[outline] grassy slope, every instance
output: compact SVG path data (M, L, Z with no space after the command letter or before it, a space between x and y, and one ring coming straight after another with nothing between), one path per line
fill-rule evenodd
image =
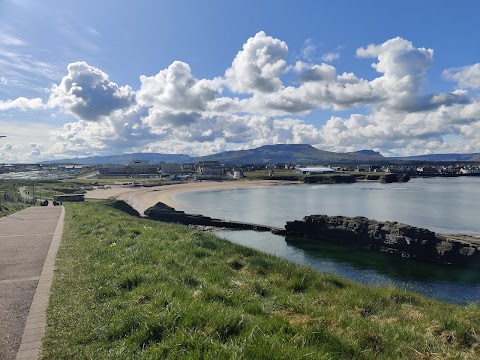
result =
M0 218L14 213L28 207L28 205L21 202L20 196L17 190L19 186L15 187L14 182L8 181L0 180ZM6 192L10 197L14 201L5 201L3 197Z
M100 202L68 204L64 237L57 258L56 269L48 311L47 332L43 342L45 359L169 358L174 359L261 359L430 358L479 358L480 310L478 306L461 307L438 302L403 291L363 286L284 261L231 243L187 227L161 223L128 216Z
M3 200L0 204L0 218L6 216L10 215L26 208L28 205L23 203L17 202L3 202Z

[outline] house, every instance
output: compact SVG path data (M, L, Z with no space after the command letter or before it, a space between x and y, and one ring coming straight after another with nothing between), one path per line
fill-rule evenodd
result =
M417 168L417 172L422 173L429 174L433 174L437 171L435 167L434 167L422 166L424 167L419 167Z
M328 167L307 167L303 168L299 168L294 171L301 174L307 175L324 174L335 173L335 170L332 169Z
M127 175L131 174L131 169L127 168L128 167L124 165L120 165L115 164L111 165L104 165L99 168L99 174L102 175Z
M239 179L244 177L243 172L242 170L234 170L232 176L233 179Z
M179 174L182 172L182 168L181 164L177 163L161 163L160 166L160 172L162 176L173 175Z
M147 175L156 174L158 173L157 166L155 165L150 165L148 160L134 160L127 165L130 169L131 173L134 175Z

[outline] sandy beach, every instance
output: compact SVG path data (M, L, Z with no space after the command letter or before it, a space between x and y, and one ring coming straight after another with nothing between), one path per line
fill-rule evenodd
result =
M133 188L121 185L115 186L105 189L97 189L89 191L85 194L86 199L106 199L113 198L126 201L141 214L148 208L159 202L161 202L176 209L180 209L180 204L175 200L174 196L179 193L204 190L233 189L251 187L271 186L282 184L291 184L297 182L292 182L273 180L256 180L252 181L246 180L237 180L233 181L224 181L220 182L210 181L193 182L152 187L143 187Z

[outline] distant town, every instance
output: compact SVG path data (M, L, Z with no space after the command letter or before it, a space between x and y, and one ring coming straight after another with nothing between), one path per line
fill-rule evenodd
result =
M74 178L86 173L91 177L100 176L142 178L158 178L168 180L182 180L186 181L203 180L214 180L237 179L243 178L245 173L264 172L269 176L294 174L309 175L353 173L401 173L413 176L453 176L480 175L480 169L479 165L462 163L449 165L434 163L420 166L410 165L359 165L325 166L321 164L303 164L281 163L247 164L238 165L224 164L217 161L205 161L194 163L164 163L152 164L146 160L134 160L125 165L115 164L106 165L50 164L0 164L0 177L5 178L11 178L7 175L18 174L27 178L31 175L40 172L48 178L57 179L63 179Z

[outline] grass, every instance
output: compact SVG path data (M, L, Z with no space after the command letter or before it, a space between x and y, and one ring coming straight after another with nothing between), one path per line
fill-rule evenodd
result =
M55 273L47 315L47 331L43 341L42 359L374 359L479 358L480 308L474 305L462 307L439 302L411 293L389 288L367 287L279 259L184 226L162 223L129 216L109 206L107 202L89 202L67 205L64 235L57 257Z
M28 207L28 205L23 203L18 192L18 185L12 181L0 180L0 218L14 213Z

